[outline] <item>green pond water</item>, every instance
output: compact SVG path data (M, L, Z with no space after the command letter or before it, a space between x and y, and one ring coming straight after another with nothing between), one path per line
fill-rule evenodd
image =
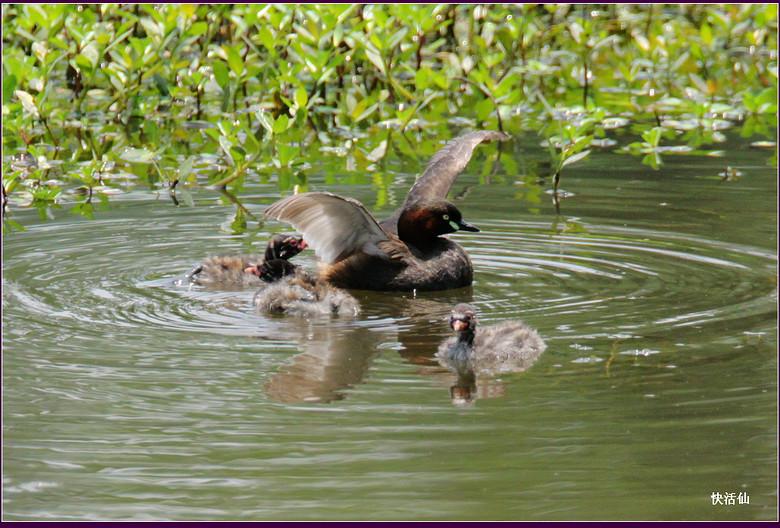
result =
M666 156L659 172L643 166L639 158L601 150L566 171L560 186L569 193L557 218L548 194L514 174L478 175L496 145L482 145L453 190L465 218L483 231L452 235L470 253L476 269L473 288L424 294L355 292L364 309L356 320L316 320L258 316L249 309L253 291L178 286L174 281L210 253L257 251L273 233L291 231L285 224L263 219L262 210L283 195L274 184L252 184L238 197L251 215L247 234L230 234L236 207L208 188L194 192L195 207L177 206L165 195L137 189L112 198L92 221L58 208L43 222L34 210L14 210L14 216L27 230L3 236L3 515L5 520L398 520L777 519L777 173L764 150L731 134L723 157ZM454 303L475 303L483 325L519 318L538 329L549 347L530 369L462 382L433 359L436 346L450 334L445 318ZM394 207L376 207L378 190L371 185L334 184L312 171L309 189L355 197L380 218ZM389 163L387 171L397 171L391 199L399 204L421 166L404 171ZM501 156L512 156L521 168L536 144L518 140L505 145ZM713 504L712 493L748 496L749 504ZM316 257L308 250L295 260L314 270ZM743 174L726 182L717 176L729 165Z

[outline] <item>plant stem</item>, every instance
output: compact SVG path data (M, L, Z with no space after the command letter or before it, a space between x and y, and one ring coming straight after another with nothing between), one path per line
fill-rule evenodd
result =
M467 82L471 84L477 88L487 97L493 102L496 111L499 131L503 132L503 126L498 104L492 94L485 88L483 86L468 78L459 76L455 76L454 79L461 80Z
M226 185L230 183L236 179L248 169L260 156L262 152L259 151L243 164L237 167L232 174L215 183L208 186L208 187L213 188L220 188L224 189Z

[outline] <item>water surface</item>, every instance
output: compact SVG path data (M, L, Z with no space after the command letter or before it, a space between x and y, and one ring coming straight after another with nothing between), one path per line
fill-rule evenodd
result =
M32 210L14 213L27 230L3 236L3 508L5 520L82 520L499 519L503 520L608 519L775 519L777 515L777 310L776 169L766 164L767 152L733 139L724 158L667 156L660 172L641 165L638 158L602 151L567 171L561 186L571 194L556 217L547 194L519 174L477 175L494 146L482 146L454 189L465 218L483 232L452 235L471 254L476 270L472 288L423 294L355 292L364 309L356 320L316 320L258 316L249 309L253 291L177 286L174 281L209 253L257 251L273 233L290 231L260 213L282 195L273 184L251 186L239 199L252 215L247 234L230 232L237 207L206 188L195 193L196 207L175 206L166 196L135 191L116 198L91 221L61 209L43 223ZM519 317L539 330L549 347L529 370L463 382L434 360L435 348L450 334L444 319L453 304L466 300L478 306L481 325ZM308 188L356 197L380 218L393 208L375 206L381 190L369 185L340 185L315 174ZM713 492L747 494L750 504L712 506ZM391 201L401 201L415 173L398 171ZM516 142L502 153L523 160L530 148ZM717 178L727 164L744 173L732 182ZM314 256L309 250L295 259L314 270Z

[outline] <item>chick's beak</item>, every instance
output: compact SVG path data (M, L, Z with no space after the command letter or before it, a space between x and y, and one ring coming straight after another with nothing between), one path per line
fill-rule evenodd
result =
M458 332L462 331L468 328L469 326L468 322L458 319L454 319L451 321L451 325L452 329Z

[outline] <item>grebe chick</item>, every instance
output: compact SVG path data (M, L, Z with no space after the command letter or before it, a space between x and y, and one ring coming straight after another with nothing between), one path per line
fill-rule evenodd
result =
M439 346L436 356L450 367L455 366L460 371L467 369L477 374L492 375L504 372L516 372L525 370L533 364L547 347L536 331L521 321L509 321L495 325L477 328L477 318L475 308L467 304L458 304L453 308L449 319L451 328L456 332L456 336L448 338Z
M270 239L263 256L255 254L241 254L213 255L206 258L204 262L189 272L185 277L188 282L202 284L261 285L261 281L258 277L244 272L246 268L260 264L266 261L276 260L280 259L286 261L301 252L307 245L303 239L292 235L278 234Z
M285 313L293 315L306 316L326 315L355 316L360 310L358 301L346 291L335 288L323 280L315 278L307 272L285 260L277 259L265 262L258 266L247 268L245 272L256 276L267 283L256 292L253 298L253 305L258 313Z

